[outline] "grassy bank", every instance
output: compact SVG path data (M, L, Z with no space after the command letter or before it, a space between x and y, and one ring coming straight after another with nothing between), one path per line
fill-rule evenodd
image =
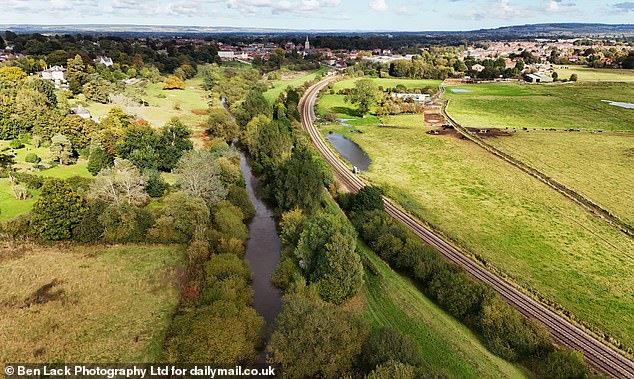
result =
M298 87L304 84L305 82L314 80L319 75L328 70L328 67L322 67L319 69L311 72L295 73L294 72L292 76L288 73L284 73L288 77L281 80L274 81L270 81L273 87L264 93L264 96L267 100L272 101L276 100L282 92L283 93L289 87Z
M370 181L385 187L390 195L419 217L445 233L465 249L511 277L523 287L537 290L541 295L558 303L586 322L625 342L629 346L634 346L634 301L628 294L634 290L631 273L634 268L634 248L630 239L539 182L473 144L452 136L434 136L426 134L429 128L420 126L397 129L372 126L361 127L362 133L348 133L347 128L336 126L336 130L345 134L359 144L373 159L371 171L365 174Z
M359 240L358 248L363 255L376 269L376 274L366 270L366 283L362 293L364 301L363 316L373 327L377 328L389 326L410 337L420 349L425 364L448 377L461 378L522 378L527 377L523 371L489 352L469 329L439 308L422 294L412 282L392 270Z
M176 289L177 270L184 265L184 251L176 246L72 247L6 246L0 249L0 315L0 362L152 362L160 358L165 332L178 301L178 293Z

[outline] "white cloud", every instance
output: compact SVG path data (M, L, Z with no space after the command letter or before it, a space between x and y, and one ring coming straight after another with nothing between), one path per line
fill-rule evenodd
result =
M369 4L370 8L376 11L385 11L388 9L388 5L386 2L386 0L370 0Z
M548 0L545 5L544 10L551 13L555 13L571 11L576 7L576 3L571 1L557 0Z

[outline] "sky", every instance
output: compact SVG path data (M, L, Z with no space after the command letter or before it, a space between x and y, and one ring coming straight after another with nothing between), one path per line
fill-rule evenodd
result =
M620 0L441 0L0 0L0 24L123 24L156 25L219 26L296 29L305 30L389 30L400 31L465 30L524 24L558 22L634 23L634 1Z

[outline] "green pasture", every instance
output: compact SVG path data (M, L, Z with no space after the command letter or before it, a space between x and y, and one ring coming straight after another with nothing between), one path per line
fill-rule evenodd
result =
M487 142L514 156L533 167L567 185L618 216L631 225L634 225L634 133L593 133L537 131L519 132L510 137L488 139Z
M383 186L389 195L418 217L446 235L458 245L496 270L503 272L523 287L536 291L543 297L559 304L585 322L617 338L630 347L634 346L634 306L632 273L634 269L634 246L631 239L542 183L471 143L453 136L433 136L425 133L431 128L417 126L398 128L371 126L358 127L363 133L348 133L347 127L331 126L359 144L374 160L370 171L364 174L371 182ZM323 126L325 132L331 127Z
M281 93L285 91L289 87L298 87L304 84L305 82L314 80L320 74L327 71L329 69L326 67L322 67L319 69L314 71L296 75L292 78L287 80L272 81L268 82L271 83L273 87L264 93L265 98L270 101L277 99Z
M634 83L561 83L537 85L510 83L489 83L456 87L473 91L466 93L452 93L449 88L445 93L444 97L450 100L447 111L455 120L464 126L477 128L542 129L571 129L617 131L634 131L634 109L628 109L615 106L603 101L634 102Z
M561 79L568 79L573 74L577 74L579 81L602 81L625 82L634 82L634 70L628 69L593 68L587 67L580 65L554 65L555 73L556 71ZM559 67L567 67L565 69Z

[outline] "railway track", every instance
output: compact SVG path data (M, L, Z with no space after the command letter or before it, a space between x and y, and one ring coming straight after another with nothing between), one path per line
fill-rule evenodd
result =
M440 251L446 258L462 267L475 278L489 285L522 314L527 317L533 318L541 322L548 330L556 342L564 346L583 352L586 360L592 367L613 377L634 379L634 363L619 352L599 340L529 296L525 294L505 280L492 273L463 254L456 248L400 209L389 198L384 198L386 212L392 217L402 223L420 238ZM334 78L329 78L318 83L309 88L300 101L299 105L303 127L306 131L324 159L330 164L337 178L351 191L356 192L367 184L357 176L353 174L347 164L341 161L337 155L324 140L314 125L316 117L314 110L317 96Z

